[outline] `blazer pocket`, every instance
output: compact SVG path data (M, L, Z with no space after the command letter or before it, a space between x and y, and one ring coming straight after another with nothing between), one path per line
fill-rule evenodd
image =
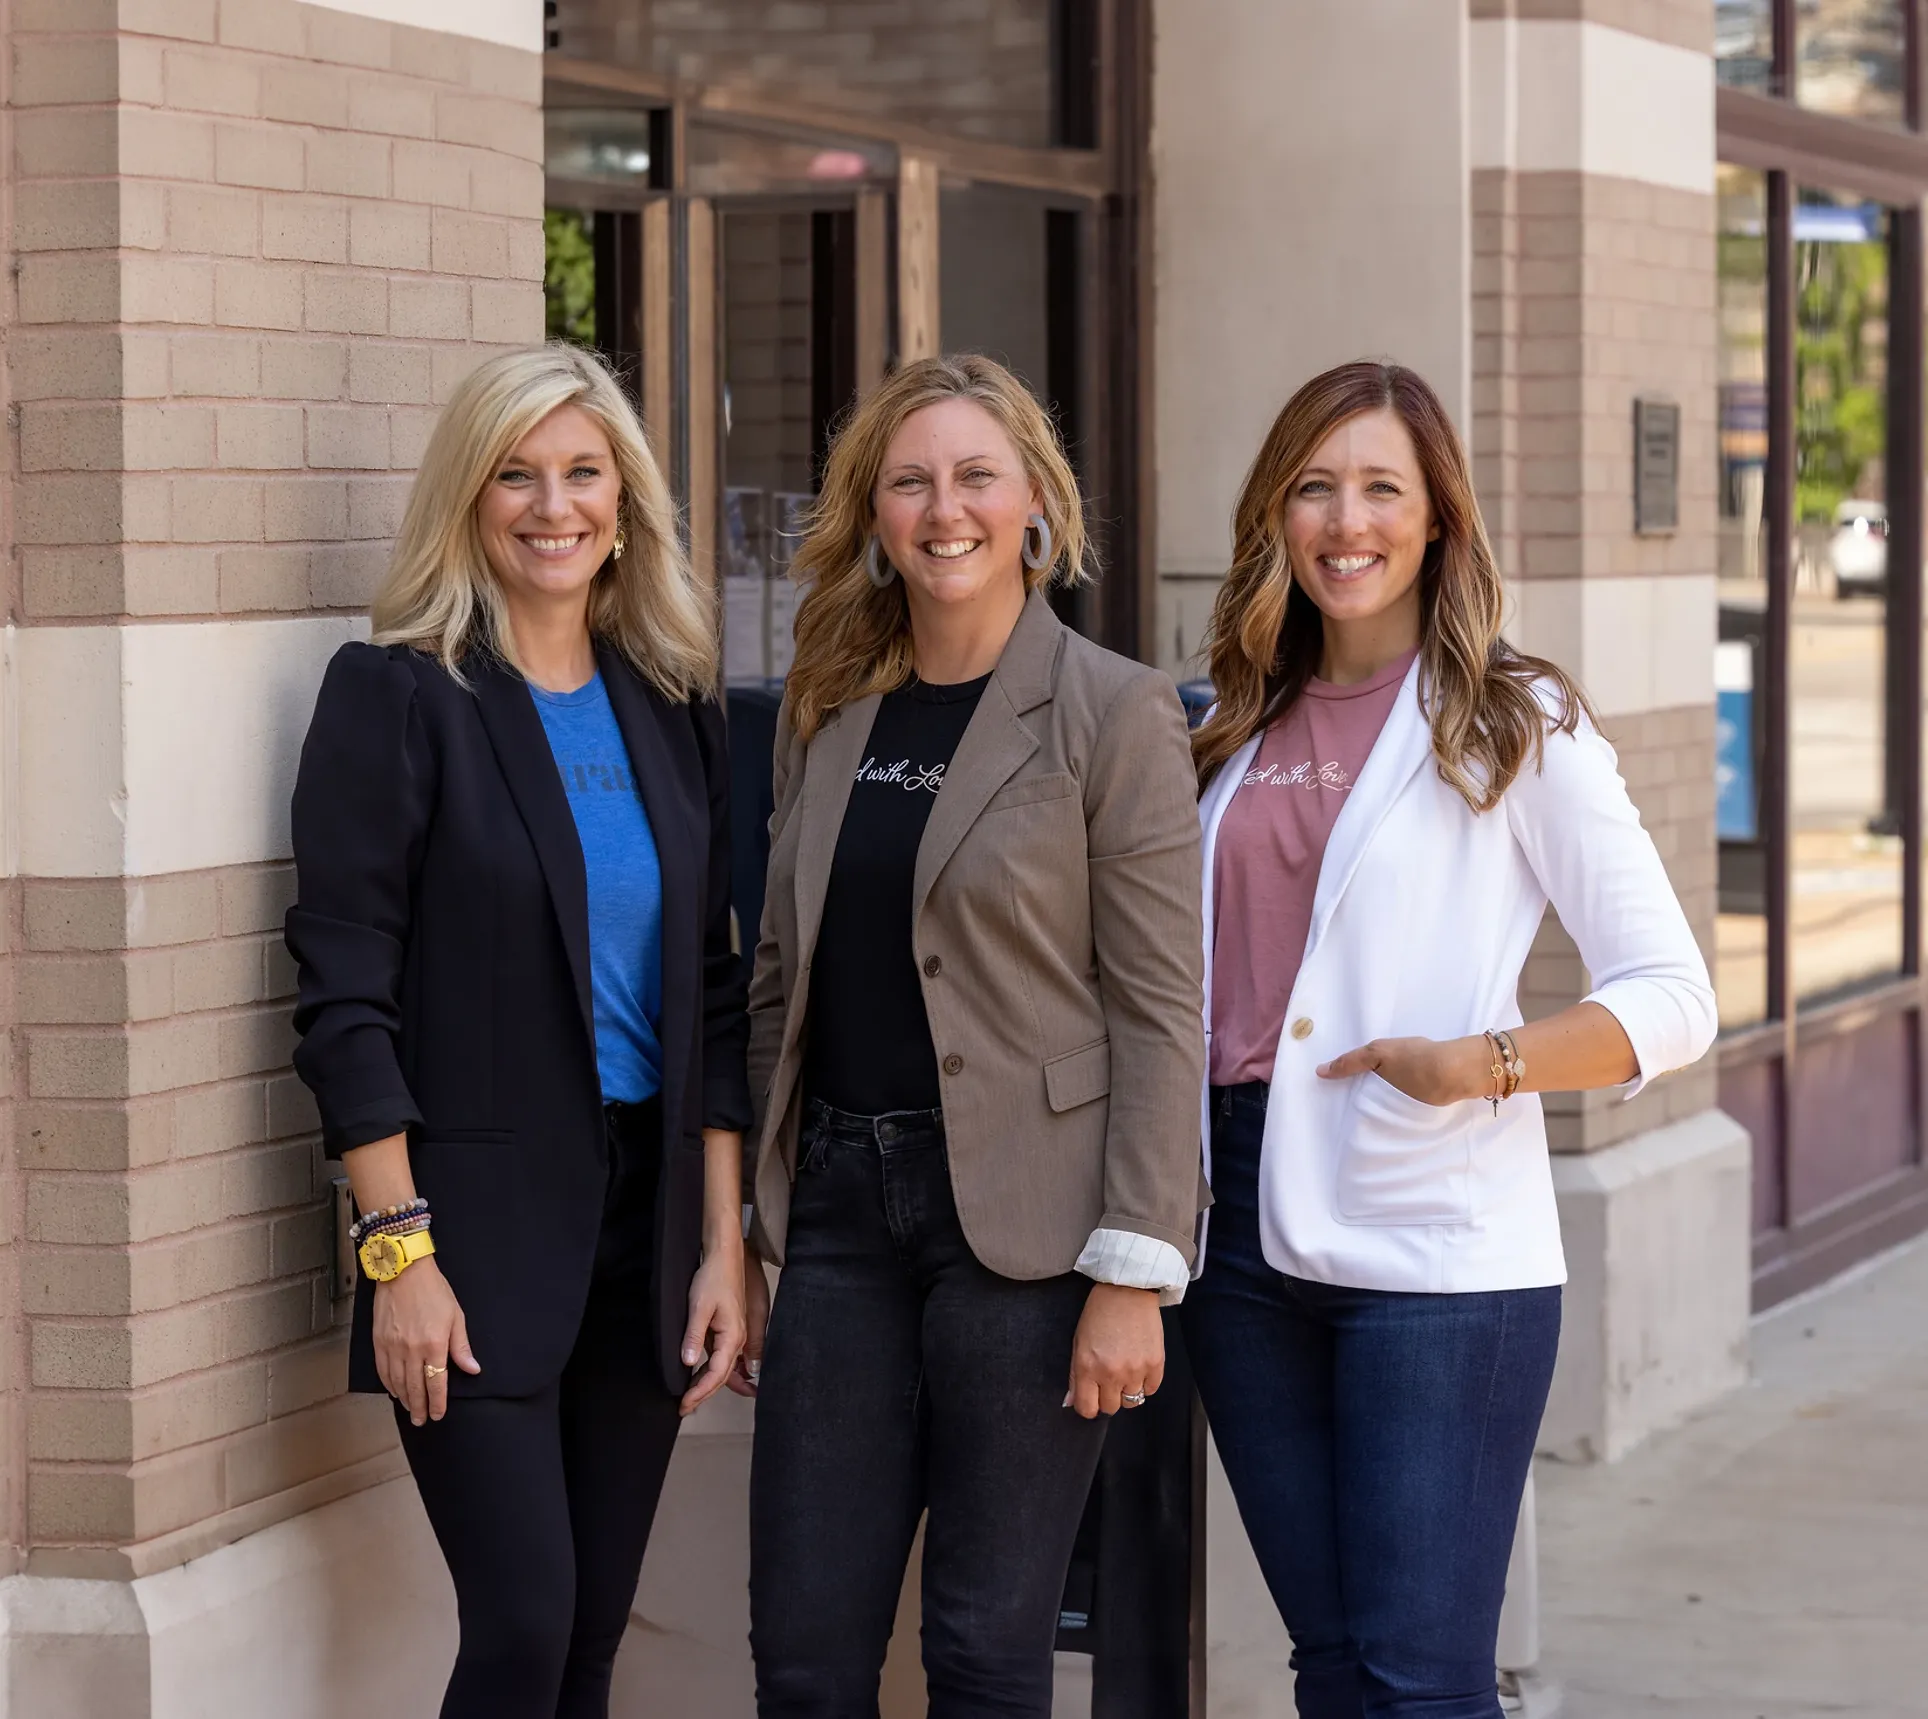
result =
M1472 1125L1477 1115L1477 1100L1436 1107L1411 1097L1369 1071L1359 1077L1352 1110L1342 1134L1337 1171L1336 1208L1343 1221L1361 1225L1463 1225L1472 1220Z
M1063 1113L1109 1094L1111 1074L1109 1041L1107 1037L1052 1059L1043 1064L1048 1103L1053 1112Z
M1053 772L1025 778L1012 782L993 795L984 806L985 814L1069 798L1078 793L1078 784L1075 778L1064 772Z

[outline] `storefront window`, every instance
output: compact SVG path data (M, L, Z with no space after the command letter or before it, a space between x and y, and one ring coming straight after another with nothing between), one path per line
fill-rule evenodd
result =
M1767 448L1765 176L1753 170L1722 166L1718 184L1719 630L1715 666L1717 696L1716 797L1719 869L1715 978L1722 1029L1751 1025L1767 1018L1768 1008L1765 829L1762 821L1764 654L1767 603L1762 522Z
M1896 125L1905 124L1906 33L1903 0L1797 0L1795 53L1798 99L1802 106L1844 117Z
M1717 70L1720 83L1770 94L1773 60L1772 27L1772 0L1715 0L1715 23Z
M1790 664L1791 960L1796 997L1815 1000L1899 971L1902 946L1902 844L1886 770L1887 536L1885 460L1887 261L1885 210L1852 198L1803 191L1795 208L1796 533Z

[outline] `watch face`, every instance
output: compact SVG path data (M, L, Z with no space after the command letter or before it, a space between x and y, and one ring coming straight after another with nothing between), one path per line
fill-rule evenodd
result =
M379 1234L364 1245L364 1262L368 1268L371 1276L379 1280L392 1276L401 1270L406 1262L401 1248L391 1235Z

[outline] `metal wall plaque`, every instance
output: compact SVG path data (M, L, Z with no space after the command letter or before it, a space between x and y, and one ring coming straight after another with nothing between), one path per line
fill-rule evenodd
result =
M1655 398L1636 398L1634 405L1634 524L1637 535L1669 534L1678 528L1680 409L1676 402Z

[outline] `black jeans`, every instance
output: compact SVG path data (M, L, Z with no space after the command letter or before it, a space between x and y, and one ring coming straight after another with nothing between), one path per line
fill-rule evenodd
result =
M1188 1355L1246 1531L1293 1643L1297 1710L1304 1719L1500 1719L1494 1659L1508 1557L1557 1349L1561 1296L1557 1287L1460 1294L1420 1294L1346 1288L1284 1275L1261 1255L1257 1193L1267 1089L1258 1083L1213 1091L1212 1210L1205 1270L1182 1304Z
M606 1719L613 1662L627 1625L653 1516L680 1422L677 1399L666 1391L655 1354L649 1296L653 1210L661 1137L659 1105L610 1106L610 1182L590 1294L574 1349L558 1382L531 1398L461 1398L441 1421L414 1428L398 1408L402 1444L454 1582L461 1643L441 1709L442 1719Z
M786 1250L761 1373L751 1485L751 1632L760 1719L876 1719L880 1676L919 1514L928 1510L922 1570L922 1644L931 1719L1049 1719L1053 1645L1063 1583L1107 1424L1064 1409L1073 1338L1090 1285L1076 1274L1024 1283L993 1274L973 1257L956 1214L938 1112L862 1117L808 1105Z

